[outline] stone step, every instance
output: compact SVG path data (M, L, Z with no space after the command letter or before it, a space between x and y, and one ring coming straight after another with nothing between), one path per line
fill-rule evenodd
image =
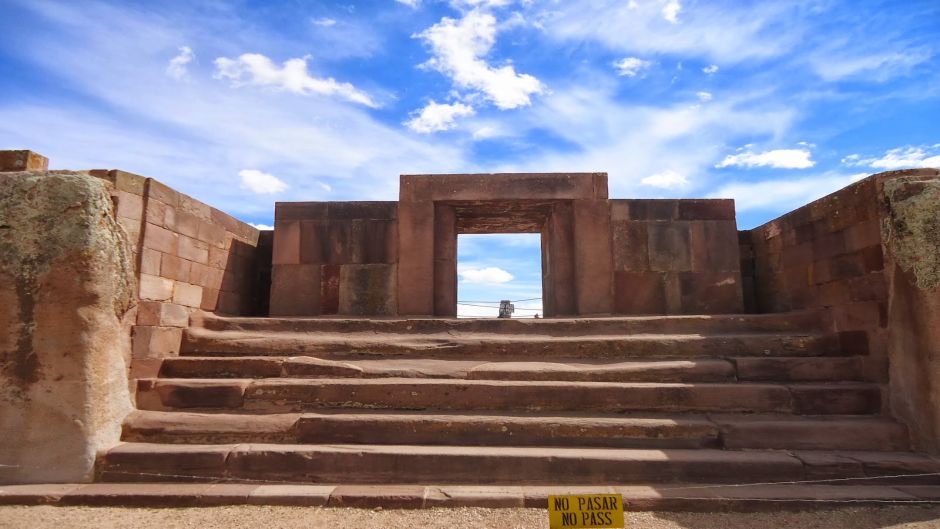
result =
M820 473L830 472L824 479L873 476L940 473L940 463L927 457L907 453L742 451L706 449L667 449L663 450L595 448L421 446L403 445L321 445L251 444L183 445L136 443L122 443L99 455L96 466L97 480L106 482L249 480L264 482L379 484L399 483L510 484L518 485L591 483L601 485L637 483L734 483L785 482L820 478ZM821 463L806 464L814 459L843 459L841 467L827 467ZM893 479L883 484L924 481L924 476Z
M171 378L331 378L335 377L352 378L449 378L482 380L579 381L612 382L706 382L738 380L767 381L857 381L861 375L861 357L799 357L704 359L584 363L578 359L549 362L523 361L448 360L419 358L396 358L377 360L350 359L341 361L306 356L276 357L246 357L186 357L168 358L161 363L160 376Z
M353 333L370 332L392 334L436 334L453 332L520 335L531 334L557 336L645 334L714 334L806 332L820 330L824 319L821 312L810 310L784 313L723 315L673 315L530 319L397 318L304 317L229 317L206 313L195 313L192 318L192 326L218 331Z
M637 411L679 411L774 412L804 415L849 414L872 414L881 410L880 386L864 383L800 383L782 384L758 383L648 383L556 382L386 378L378 379L277 379L142 379L138 381L138 408L153 410L216 408L255 411L281 412L326 409L454 410L622 412Z
M784 484L737 486L732 484L664 484L536 486L486 485L410 485L394 484L368 485L245 483L81 483L0 486L0 505L110 506L131 507L207 507L227 505L260 505L306 507L338 507L400 509L473 507L484 508L547 508L549 496L577 494L621 494L625 511L751 512L793 510L805 511L841 507L921 506L940 501L940 486L920 485L880 485L876 479L869 484L834 485L830 484Z
M351 333L214 331L192 327L184 333L182 351L185 356L288 356L309 355L338 359L401 356L447 359L524 359L585 358L609 360L647 358L688 358L743 356L769 357L774 356L835 356L867 354L867 340L854 333L824 334L740 334L712 335L686 334L639 334L580 336L518 335L471 333L403 334L365 332Z
M909 450L906 428L886 418L861 416L797 417L782 415L698 415L692 414L652 415L593 415L575 414L529 415L511 414L379 413L375 412L266 414L209 414L178 412L135 411L124 422L123 441L187 444L245 443L384 444L491 446L561 446L639 448L679 448L720 447L736 449L877 450Z
M199 444L235 443L388 444L494 446L564 446L638 448L691 448L717 446L719 430L715 424L703 416L588 416L575 414L546 416L510 414L377 413L359 412L346 413L244 414L205 414L178 412L135 411L125 420L123 434L124 441Z

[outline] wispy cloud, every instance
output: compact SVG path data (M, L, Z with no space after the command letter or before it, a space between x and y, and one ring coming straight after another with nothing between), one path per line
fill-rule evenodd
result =
M667 170L651 175L642 179L641 182L644 185L666 189L685 187L689 185L689 180L683 175L675 171L670 170Z
M635 57L625 57L614 62L613 65L619 75L633 78L652 65L652 62Z
M179 48L179 54L171 59L166 69L166 74L171 77L177 80L181 80L185 78L188 72L187 66L195 57L195 56L191 48L187 46L183 46Z
M890 170L909 168L920 168L925 167L940 168L940 143L929 146L907 146L890 149L880 156L862 158L859 154L848 155L841 160L843 164L854 166L865 166L877 169Z
M737 154L728 155L719 163L715 165L716 168L739 167L747 168L764 167L792 169L803 169L812 167L816 164L811 158L811 152L804 149L780 149L761 152L755 152L742 147Z
M840 174L833 171L821 174L794 179L773 179L747 182L743 181L726 184L710 194L708 198L731 198L735 200L736 211L745 211L762 210L779 213L786 212L829 194L855 181L866 174Z
M332 78L317 78L310 75L307 68L308 57L289 59L279 67L264 55L253 53L245 53L234 59L220 57L215 60L216 71L214 76L219 79L229 80L234 87L247 85L266 86L304 95L312 93L329 96L334 96L371 107L378 106L369 95L356 88L352 84L338 82Z
M483 268L465 268L458 271L462 281L469 283L490 284L497 284L508 283L514 279L513 275L503 269L496 267L487 267Z
M435 132L448 130L455 127L457 118L471 115L475 112L472 107L461 103L447 104L439 104L433 101L431 101L423 108L411 119L405 123L410 129L416 132L425 134Z

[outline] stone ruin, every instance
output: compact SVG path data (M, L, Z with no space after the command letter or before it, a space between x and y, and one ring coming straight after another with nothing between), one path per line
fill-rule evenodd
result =
M940 171L921 169L875 174L752 230L737 230L732 200L638 200L609 198L605 173L402 175L398 202L278 202L274 230L263 232L153 179L118 170L48 171L46 158L29 151L0 151L0 485L0 503L184 504L271 503L416 507L440 505L541 506L547 495L570 490L617 491L631 508L728 508L763 499L937 500L940 476ZM544 320L457 319L456 248L458 233L541 233ZM701 486L697 499L686 499L674 484Z

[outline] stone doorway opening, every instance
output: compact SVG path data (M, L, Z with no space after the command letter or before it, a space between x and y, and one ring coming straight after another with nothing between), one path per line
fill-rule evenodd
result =
M457 289L456 314L458 318L497 318L501 300L510 300L515 308L512 318L516 319L540 317L544 316L542 301L543 289L542 279L544 274L543 267L541 234L537 233L490 233L486 234L459 234L457 238Z

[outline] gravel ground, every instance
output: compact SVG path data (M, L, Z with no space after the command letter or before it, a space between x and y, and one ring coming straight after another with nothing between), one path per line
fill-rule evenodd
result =
M547 513L544 509L493 509L469 508L413 510L376 510L249 506L173 509L159 509L39 506L35 507L8 506L0 508L0 528L32 529L37 528L92 528L101 529L120 528L163 529L186 528L212 529L217 528L254 528L275 529L290 528L373 529L404 528L482 528L503 529L548 528ZM940 507L848 508L807 512L747 513L689 513L627 512L626 528L674 529L817 529L940 528Z

